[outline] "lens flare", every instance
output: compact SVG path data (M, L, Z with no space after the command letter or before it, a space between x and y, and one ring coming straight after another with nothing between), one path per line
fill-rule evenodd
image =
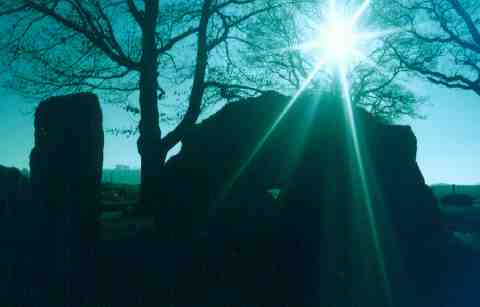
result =
M299 50L307 54L313 54L315 61L314 69L312 71L269 129L266 134L262 136L252 152L227 182L217 198L222 199L232 187L263 146L268 138L284 117L301 94L317 76L321 69L329 64L333 64L335 73L333 88L340 89L342 98L345 117L350 132L351 154L355 167L353 171L353 182L357 183L360 188L361 201L357 209L362 211L368 218L368 224L358 239L372 242L373 247L368 256L375 257L377 268L381 272L383 285L388 300L387 305L392 305L390 281L385 265L384 253L382 249L379 237L378 227L373 209L370 182L365 166L357 131L347 75L351 65L357 61L365 60L363 46L385 35L399 31L395 29L383 31L363 31L359 25L359 21L370 5L370 0L365 0L353 14L345 16L340 14L335 0L329 0L327 9L328 13L325 19L325 23L317 24L306 18L306 22L313 26L315 33L312 40L306 41L292 48L282 50L282 52L288 52L292 50ZM214 205L210 210L216 210Z
M320 37L319 40L325 42L325 49L327 58L332 58L339 63L347 63L352 56L353 55L352 51L355 50L357 42L357 36L354 29L351 24L343 20L339 19L333 21L327 25Z
M315 67L313 71L309 74L308 78L302 83L301 87L293 97L289 101L285 107L279 115L265 134L261 138L253 150L245 161L241 165L233 175L224 185L223 189L217 197L218 201L224 200L223 199L231 189L240 176L241 176L246 168L251 162L262 148L272 133L279 124L302 93L306 89L323 66L324 62L317 62ZM214 212L216 209L216 201L210 208L211 212Z
M380 271L387 301L387 306L392 306L393 302L391 290L390 281L385 264L384 253L381 246L380 239L376 217L373 207L370 183L371 179L367 175L367 171L365 167L364 160L357 130L354 113L354 107L350 98L349 90L350 86L347 77L346 67L340 64L338 68L342 92L344 114L346 121L349 125L351 145L352 145L350 156L355 160L356 169L352 172L354 177L352 181L359 183L360 189L359 193L362 200L358 205L361 206L360 210L364 210L368 219L367 229L363 232L368 234L371 238L360 237L361 240L371 240L373 247L373 255L376 259L378 268Z
M343 104L345 119L349 129L350 156L353 161L352 180L359 188L360 201L357 210L368 218L368 224L356 239L371 242L372 249L369 256L376 258L376 266L382 277L383 287L387 301L386 305L392 305L392 296L390 279L388 275L377 223L373 207L371 189L371 182L373 178L367 177L368 172L365 167L365 160L359 140L352 102L350 96L350 88L347 76L351 65L359 61L365 62L370 65L372 61L366 61L366 52L363 48L379 38L400 30L394 29L389 29L385 31L363 31L359 25L359 21L370 5L370 0L365 0L355 12L349 16L341 15L336 0L329 0L328 15L325 22L321 24L310 23L315 31L314 39L303 43L297 49L302 51L306 54L313 54L314 58L319 57L322 61L326 61L334 66L332 91L340 90Z
M378 39L403 30L398 28L380 30L364 29L360 23L362 17L368 9L370 2L369 0L364 1L358 8L350 14L346 14L347 9L339 6L335 0L330 0L325 15L322 22L317 22L306 16L302 16L307 28L311 29L311 33L306 35L308 39L289 49L283 50L287 52L290 50L298 50L310 56L314 59L326 60L327 64L334 66L334 71L338 71L339 64L345 67L347 71L354 64L362 60Z

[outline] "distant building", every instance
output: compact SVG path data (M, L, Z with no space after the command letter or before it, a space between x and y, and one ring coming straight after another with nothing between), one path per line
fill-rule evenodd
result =
M115 170L118 171L126 171L130 170L130 166L121 164L117 164L115 167Z
M133 169L128 166L124 165L116 165L114 169L104 169L102 175L102 182L106 183L125 184L129 184L136 185L140 184L140 169Z

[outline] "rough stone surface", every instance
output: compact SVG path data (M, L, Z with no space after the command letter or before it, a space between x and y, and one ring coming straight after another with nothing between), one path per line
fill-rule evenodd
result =
M223 218L225 209L233 207L248 209L266 203L259 195L269 189L281 188L280 199L269 205L278 218L263 221L275 224L276 234L268 239L273 241L270 263L282 268L274 276L278 295L292 305L317 306L320 302L325 305L350 306L354 302L367 306L386 306L391 299L395 306L441 306L442 271L447 264L446 246L448 238L432 193L426 184L416 162L416 137L408 126L384 125L358 108L351 113L333 98L304 95L290 105L290 98L274 93L269 93L261 97L232 103L201 123L184 140L181 152L166 163L166 179L161 188L165 197L158 214L158 224L175 237L190 236L205 232L211 242L225 242L228 235L208 226ZM230 238L237 247L245 243L235 239L236 227L247 219L231 224ZM255 261L247 257L242 267L255 266ZM290 110L278 121L288 104ZM257 246L264 248L269 245L260 241ZM356 133L352 135L352 118ZM250 198L250 201L233 201Z

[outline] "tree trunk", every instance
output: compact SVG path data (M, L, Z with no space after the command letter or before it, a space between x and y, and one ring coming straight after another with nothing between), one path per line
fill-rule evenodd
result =
M141 118L139 125L139 131L140 135L137 144L138 149L141 159L141 178L140 205L143 209L150 210L158 199L157 191L159 182L161 169L165 159L166 155L161 145L161 133L159 124L158 99L158 86L157 82L158 66L156 46L155 30L158 14L159 4L159 0L147 0L145 3L145 13L142 25L142 48L143 52L141 61L140 80L140 98L139 98Z
M168 135L162 139L159 123L159 116L157 100L158 85L157 80L158 69L155 28L158 16L159 0L145 0L145 14L142 25L142 46L143 50L140 75L140 106L141 118L139 127L140 135L137 145L141 159L141 181L140 204L143 208L153 213L151 210L161 198L159 194L162 177L162 170L168 151L181 140L187 130L193 126L199 115L203 95L209 47L207 41L208 24L212 0L205 0L203 4L199 27L197 47L196 65L194 73L194 78L187 112L181 123Z

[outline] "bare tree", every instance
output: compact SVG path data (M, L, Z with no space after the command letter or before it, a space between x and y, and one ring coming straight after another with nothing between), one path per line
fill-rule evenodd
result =
M390 35L385 40L390 53L398 62L400 66L425 78L430 82L451 88L470 90L480 95L480 2L473 0L397 0L389 1L384 0L376 2L375 7L380 25L399 29L399 31Z
M304 13L307 19L319 22L325 18L324 8L316 3L302 3L302 7L297 7L297 11L290 8L282 10L272 10L260 16L256 19L257 24L248 24L246 45L248 52L244 52L244 62L231 64L237 67L238 75L243 76L242 84L262 84L263 87L277 90L290 95L298 91L315 67L317 59L305 53L299 48L304 42L308 31L315 31L319 29L309 29L309 25L305 21ZM424 101L424 97L418 97L407 87L403 85L402 78L407 68L397 63L396 58L387 52L380 37L364 50L363 58L351 67L348 75L351 99L354 105L363 107L379 118L387 121L391 121L403 116L418 116L416 107ZM332 84L335 77L326 67L319 71L308 87L315 90L329 90L328 84ZM368 30L375 31L378 23L376 15L370 11L364 17L365 21L361 26Z
M221 50L228 50L229 43L242 35L242 27L262 14L297 1L277 0L189 0L167 1L161 5L159 0L7 0L0 3L0 14L5 35L0 40L1 45L6 54L3 63L12 75L10 86L26 94L42 97L56 93L75 92L87 90L116 94L119 101L138 93L138 107L128 105L127 109L138 112L140 117L139 126L138 151L141 157L141 204L151 206L162 179L161 172L168 151L179 142L199 118L207 91L217 91L226 98L233 88L260 93L258 86L245 86L234 83L237 79L223 66L227 66ZM179 101L185 108L177 125L168 134L162 134L159 119L165 119L166 113L159 113L159 99L174 96L184 97L187 102ZM223 77L219 78L220 70Z
M1 60L12 76L8 85L27 95L42 97L54 94L89 90L102 93L116 101L128 101L124 109L139 114L139 136L137 144L141 160L141 203L148 207L156 197L157 186L162 182L162 168L168 151L179 142L198 119L204 109L221 99L229 99L259 94L267 90L280 90L288 95L299 89L314 65L311 58L291 47L301 42L302 26L294 16L295 12L314 13L321 3L316 0L182 0L160 2L159 0L7 0L0 3L1 28L6 35L0 37L0 45L5 56ZM390 56L382 51L384 46L379 46L368 56L370 61L389 68L380 73L370 66L360 65L351 72L352 100L355 104L364 106L385 118L392 118L402 114L412 115L417 98L395 82L405 67L392 65ZM173 112L175 116L174 125L168 133L160 129L160 121L170 120ZM329 76L321 72L312 83L312 87L321 88ZM132 104L131 96L139 102Z

